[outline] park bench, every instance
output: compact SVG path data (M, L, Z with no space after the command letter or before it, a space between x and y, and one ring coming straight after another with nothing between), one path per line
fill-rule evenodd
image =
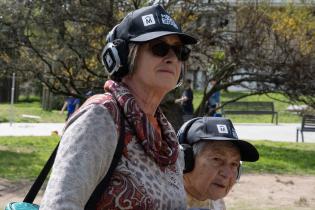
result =
M273 102L240 102L239 101L235 102L229 103L223 106L222 111L223 116L231 114L236 115L248 115L246 114L253 115L264 115L271 114L272 116L272 124L274 121L274 117L276 117L276 126L278 123L278 113L275 111Z
M296 135L296 142L298 142L299 134L300 131L302 138L302 142L304 142L304 137L303 132L315 132L315 116L313 115L305 115L302 117L302 121L301 126L300 128L297 128Z

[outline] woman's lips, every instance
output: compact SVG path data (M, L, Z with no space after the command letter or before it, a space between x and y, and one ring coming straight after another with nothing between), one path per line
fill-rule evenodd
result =
M174 72L171 70L164 69L160 69L159 71L158 69L158 72L167 73L174 75Z
M214 185L221 188L225 188L225 185L223 184L217 183L213 183L213 185Z

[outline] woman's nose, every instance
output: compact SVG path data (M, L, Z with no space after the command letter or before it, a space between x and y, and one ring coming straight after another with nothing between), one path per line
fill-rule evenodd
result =
M170 49L165 57L166 61L167 62L171 62L178 61L178 59L174 51L172 50L174 49Z

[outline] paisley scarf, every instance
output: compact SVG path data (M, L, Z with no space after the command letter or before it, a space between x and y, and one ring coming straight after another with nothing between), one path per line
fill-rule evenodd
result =
M135 132L136 137L138 142L143 146L144 150L148 156L154 159L157 164L161 166L165 166L173 164L176 162L178 155L178 143L177 139L176 134L173 128L159 108L156 110L155 116L161 129L161 136L158 131L154 129L146 115L141 109L136 102L134 96L130 92L126 84L108 80L104 86L105 92L109 92L116 100L122 109L128 123Z

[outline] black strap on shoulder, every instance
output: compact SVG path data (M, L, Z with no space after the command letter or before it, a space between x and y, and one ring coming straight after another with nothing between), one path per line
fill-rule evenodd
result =
M124 117L124 113L121 113L120 122L120 129L119 138L113 158L112 162L106 175L103 179L98 185L92 194L85 207L85 210L92 210L96 209L96 205L97 203L100 199L109 182L111 177L121 158L123 150L124 144L125 128ZM54 162L59 145L59 143L58 143L45 165L36 179L24 199L23 202L32 203L36 197L54 163Z
M44 182L54 162L56 154L58 149L59 143L58 143L48 160L38 176L25 197L23 201L23 202L32 203L33 203L34 200Z
M123 150L124 145L125 127L125 126L123 114L122 112L120 115L120 134L119 138L114 155L110 166L107 172L107 173L103 179L98 185L94 191L86 204L85 209L86 210L94 210L96 209L96 205L100 200L103 193L107 187L111 177L121 158Z

